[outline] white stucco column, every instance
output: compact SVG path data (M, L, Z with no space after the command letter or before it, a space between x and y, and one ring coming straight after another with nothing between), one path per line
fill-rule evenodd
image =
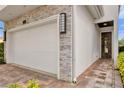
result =
M114 63L116 64L117 63L118 55L118 16L114 21L114 27L113 38L114 36L113 41L113 55Z

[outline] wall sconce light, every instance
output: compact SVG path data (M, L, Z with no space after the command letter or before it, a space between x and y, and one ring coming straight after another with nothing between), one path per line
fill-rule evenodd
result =
M66 13L60 13L59 23L59 27L60 33L66 33Z

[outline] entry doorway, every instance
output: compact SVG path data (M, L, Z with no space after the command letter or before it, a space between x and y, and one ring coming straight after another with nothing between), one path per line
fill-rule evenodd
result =
M101 34L101 58L105 59L112 58L112 33L110 32L104 32L102 33Z

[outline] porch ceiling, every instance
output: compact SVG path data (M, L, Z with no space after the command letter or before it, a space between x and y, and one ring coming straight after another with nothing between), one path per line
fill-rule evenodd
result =
M39 7L41 5L6 5L8 6L3 7L5 6L0 6L1 7L0 10L0 20L7 21L17 17L27 12Z
M99 19L104 16L104 12L103 7L102 5L88 5L86 6L89 12L94 19Z

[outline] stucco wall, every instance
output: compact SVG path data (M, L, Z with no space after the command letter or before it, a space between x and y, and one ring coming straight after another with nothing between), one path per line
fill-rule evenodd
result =
M6 23L6 28L9 29L22 25L22 21L26 19L27 21L27 23L33 22L39 20L41 20L50 16L58 14L62 12L65 12L67 15L67 30L66 28L67 32L64 34L60 34L60 79L68 81L72 81L72 6L62 6L48 5L50 6L44 5L46 6L42 6L36 9L25 14L14 19L7 22Z
M74 30L73 32L74 32L73 36L74 34L74 45L73 43L74 51L74 78L76 79L82 72L86 70L87 66L88 67L95 61L99 58L100 54L99 55L100 51L100 40L99 42L100 38L99 39L100 35L98 30L97 32L94 22L93 24L93 20L86 8L85 6L74 6L73 11L73 24L74 22L73 26Z
M113 38L113 58L114 58L114 63L115 63L115 65L117 64L118 61L118 18L115 19L114 21L114 33L113 33L113 36L114 38ZM117 16L118 17L118 16Z

